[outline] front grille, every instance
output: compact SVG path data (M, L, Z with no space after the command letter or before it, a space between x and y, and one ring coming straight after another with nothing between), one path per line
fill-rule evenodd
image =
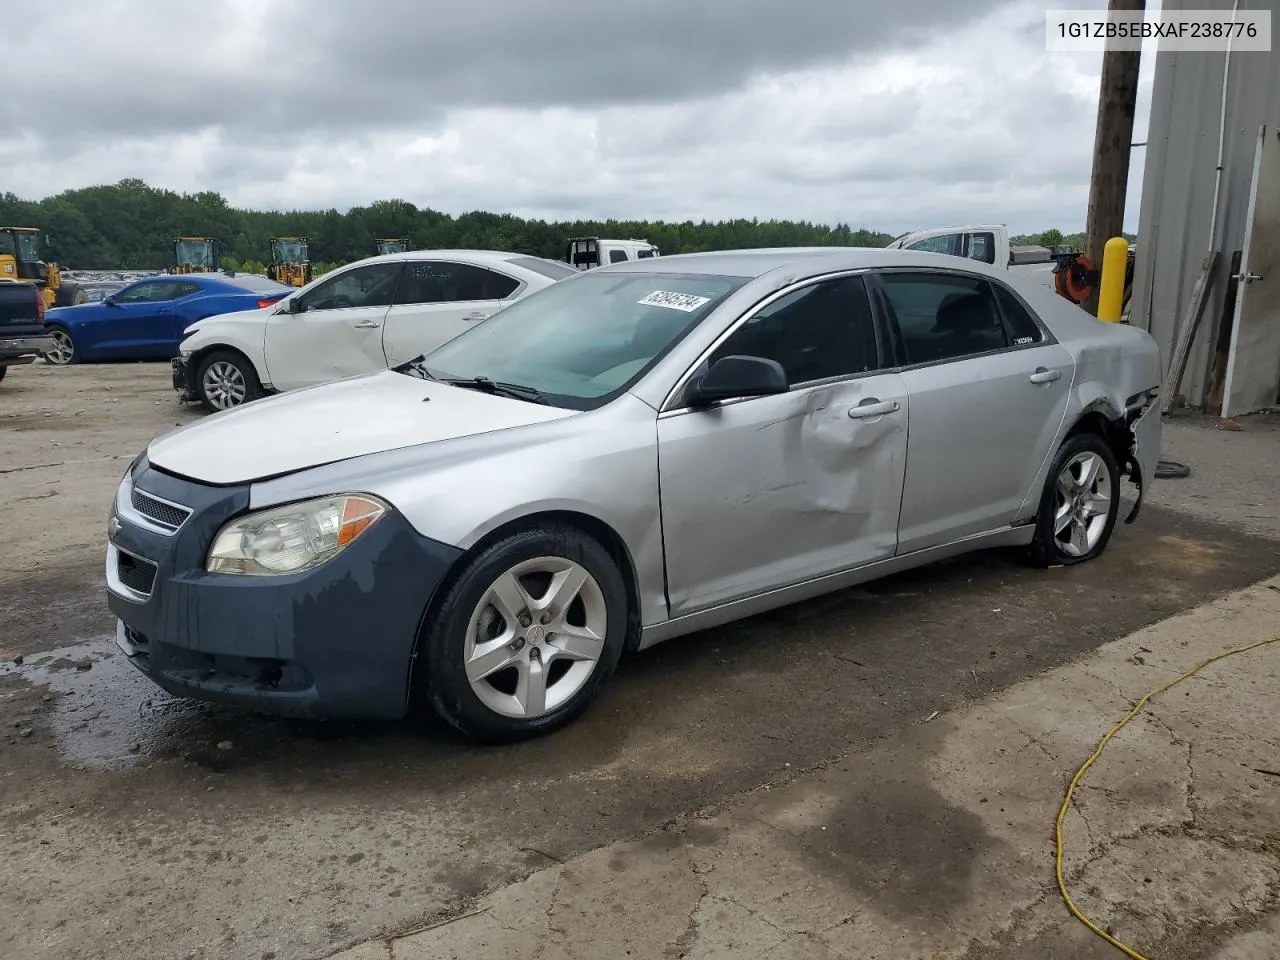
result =
M149 596L152 591L157 571L156 565L149 561L135 556L118 549L117 574L120 582L129 589L139 594Z
M170 530L177 530L190 514L192 510L165 502L135 488L131 492L131 506L140 514L160 526Z

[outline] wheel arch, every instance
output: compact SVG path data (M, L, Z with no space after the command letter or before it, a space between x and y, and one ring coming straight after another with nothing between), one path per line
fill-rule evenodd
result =
M541 510L507 520L488 531L455 559L446 574L435 587L423 610L414 639L406 681L406 702L411 704L415 686L420 679L419 671L425 668L419 651L427 625L435 615L453 583L468 562L494 543L516 532L549 523L563 524L574 528L596 539L606 550L619 568L627 595L627 634L624 640L624 654L638 650L641 633L639 586L635 562L624 540L612 526L599 518L581 511L560 508Z
M222 341L217 341L199 347L192 352L190 359L190 366L193 378L197 377L200 366L206 358L215 353L226 352L234 354L244 359L253 369L258 376L259 382L264 387L268 387L263 378L261 369L248 352L235 344Z

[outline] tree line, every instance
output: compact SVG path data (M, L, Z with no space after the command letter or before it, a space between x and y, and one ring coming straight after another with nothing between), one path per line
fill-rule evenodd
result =
M561 260L568 237L646 238L666 255L721 249L785 246L884 246L894 238L892 234L842 223L832 226L804 221L743 219L715 222L620 221L616 220L550 222L480 211L454 216L397 199L382 200L341 213L337 210L276 212L236 209L216 192L181 193L153 187L135 178L113 184L74 189L35 202L7 193L0 194L0 225L40 227L44 235L44 258L71 269L163 269L172 263L172 238L179 236L216 236L224 267L261 273L270 254L269 239L278 236L307 236L315 274L374 254L376 238L406 238L411 249L460 248L505 250ZM1083 237L1053 230L1013 238L1015 243L1083 243Z

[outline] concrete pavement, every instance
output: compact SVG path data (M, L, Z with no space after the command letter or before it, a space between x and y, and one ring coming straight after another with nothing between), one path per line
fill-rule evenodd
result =
M1120 955L1067 914L1054 883L1053 823L1068 779L1101 737L1143 694L1210 655L1280 633L1280 576L1103 646L1091 654L962 709L918 717L879 743L778 785L672 821L655 831L554 865L466 904L452 921L336 954L333 960L535 960L637 957L892 960L1010 960L1027 957L1069 960ZM1280 956L1280 951L1280 810L1280 740L1274 719L1280 704L1280 644L1224 659L1166 693L1116 736L1082 782L1065 828L1066 870L1074 899L1094 921L1148 957L1239 960Z

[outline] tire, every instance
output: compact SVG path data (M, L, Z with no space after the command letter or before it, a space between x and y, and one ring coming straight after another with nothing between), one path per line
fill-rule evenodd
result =
M51 325L46 328L48 334L56 340L55 349L43 354L44 362L54 365L68 365L80 362L80 356L70 332L67 328L59 325Z
M544 524L507 535L472 557L454 578L424 624L414 688L418 699L427 701L440 717L467 736L484 743L510 743L549 733L566 725L584 712L615 668L623 650L628 621L628 599L623 577L608 551L596 540L570 525ZM555 573L560 573L571 590L574 576L581 582L564 607L564 595L552 601L546 619L537 612L552 597ZM467 662L476 658L477 648L491 654L488 664L475 664L469 680ZM527 604L519 612L499 598L498 587L505 583L502 593L516 603ZM540 712L535 677L540 674L546 683ZM484 650L484 645L506 635L512 639ZM517 618L527 610L534 614L526 627ZM477 643L470 639L482 633L494 639ZM599 638L596 642L582 628Z
M203 358L198 365L195 384L198 397L203 407L211 413L235 408L260 397L263 393L260 381L252 364L243 355L231 350L216 350Z
M1112 536L1119 512L1121 476L1116 459L1105 439L1092 431L1071 436L1061 446L1050 467L1038 511L1035 534L1028 551L1031 562L1041 567L1073 565L1094 559L1105 550ZM1094 478L1085 489L1079 489L1080 472L1087 463L1094 468ZM1072 494L1080 497L1073 508ZM1055 530L1065 522L1062 532Z
M6 375L8 370L8 366L6 365L4 366L0 366L0 382L4 379Z
M73 283L62 283L55 295L55 307L62 307L83 304L88 302L87 294L79 284Z

